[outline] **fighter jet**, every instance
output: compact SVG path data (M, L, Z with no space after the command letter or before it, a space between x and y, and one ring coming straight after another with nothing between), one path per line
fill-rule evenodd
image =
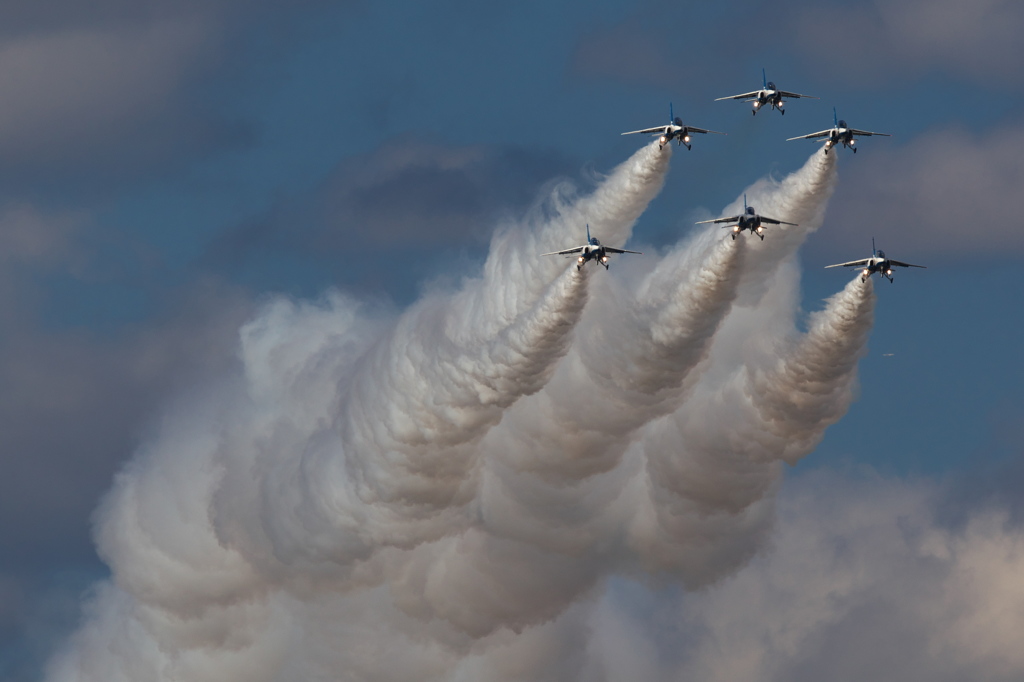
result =
M845 120L838 120L836 111L834 107L834 128L788 139L787 141L802 139L826 138L825 143L825 153L827 154L829 149L840 143L845 147L850 147L856 154L855 136L871 136L875 135L892 136L885 133L872 132L849 128Z
M674 117L671 102L670 105L670 121L667 125L659 126L641 130L625 132L621 135L638 134L655 134L660 135L659 142L659 150L675 138L678 144L684 144L691 150L691 133L698 133L702 134L711 133L725 135L726 133L685 125L679 117Z
M747 206L746 197L744 193L744 213L736 216L703 221L699 221L695 224L705 224L710 223L723 224L722 227L732 227L732 239L735 240L736 236L744 230L749 230L753 234L757 234L763 242L764 236L762 223L791 225L796 226L797 224L766 217L757 214L753 206Z
M763 81L762 89L737 95L719 98L714 101L733 100L743 99L753 103L752 115L756 115L760 108L770 105L772 109L777 109L783 115L785 114L784 103L784 98L818 98L814 96L809 96L777 89L775 83L767 81L764 69L762 69Z
M888 258L882 250L876 250L874 240L872 238L872 254L870 258L826 266L826 268L841 267L862 267L861 282L865 282L872 274L877 273L893 282L892 267L905 267L926 268L926 266L915 265Z
M572 254L580 253L577 259L577 270L580 270L587 261L594 260L608 269L609 254L614 253L618 254L625 253L642 254L642 252L626 250L602 245L598 239L590 236L589 225L587 223L587 244L565 250L541 254L542 256L553 255L564 255L570 258Z

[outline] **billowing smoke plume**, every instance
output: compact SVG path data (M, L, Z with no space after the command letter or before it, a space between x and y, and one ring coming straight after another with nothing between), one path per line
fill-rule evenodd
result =
M784 356L779 358L775 366L765 371L753 370L749 388L755 406L767 430L781 441L778 447L766 448L767 452L792 464L809 453L818 443L825 427L837 421L847 410L851 401L856 364L864 349L873 321L874 294L872 280L862 282L859 276L851 280L844 290L830 299L827 308L811 318L809 332Z
M482 272L449 294L432 293L396 318L337 293L316 303L272 302L241 331L241 373L168 409L156 433L121 474L97 515L97 546L114 573L86 602L84 625L50 666L49 680L565 680L585 671L591 596L614 574L637 573L695 585L719 578L751 556L765 536L781 466L807 454L850 403L856 365L872 323L872 285L854 281L798 333L796 248L820 224L835 181L834 160L818 152L792 176L747 188L751 203L765 214L801 225L772 229L763 243L708 228L652 262L648 276L628 284L590 264L578 272L573 261L537 255L583 243L586 227L606 244L621 245L664 182L670 154L650 144L613 172L585 197L561 186L521 222L498 229Z
M859 276L829 301L825 310L813 316L808 334L772 338L768 326L741 339L739 346L723 348L723 357L713 364L691 400L669 418L649 425L642 443L647 456L653 504L633 538L643 560L662 570L670 567L691 584L704 584L720 576L722 565L740 565L759 547L757 541L771 519L771 498L766 496L778 483L779 461L793 463L811 452L828 426L836 421L852 402L855 364L862 353L871 327L874 297L871 281L860 283ZM735 310L737 326L745 326L752 311ZM746 361L737 365L735 355L746 356Z

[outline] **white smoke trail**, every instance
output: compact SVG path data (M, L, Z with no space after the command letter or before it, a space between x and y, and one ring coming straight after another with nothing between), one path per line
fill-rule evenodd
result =
M544 389L508 409L499 425L484 438L484 483L479 504L486 536L449 538L436 550L442 557L459 556L458 566L423 551L406 568L431 578L411 585L405 579L392 588L416 612L481 636L502 627L518 628L543 622L567 608L623 564L623 532L638 508L651 509L650 493L643 485L643 460L621 460L636 429L679 407L692 383L691 371L705 360L711 343L736 294L748 239L733 241L713 227L663 259L632 295L601 284L580 325L574 345ZM709 574L720 574L721 566L732 567L748 556L770 520L771 504L751 505L766 492L761 487L753 501L705 526L706 541L688 534L680 550L688 563L700 563ZM788 248L760 253L760 268L773 256L790 254L808 233L819 226L832 189L834 166L818 155L792 176L768 186L761 195L784 219L805 221ZM504 595L500 603L476 611L467 620L462 603L466 586L480 583L479 593ZM729 495L734 482L711 467L699 480ZM795 300L768 298L774 315L780 306L796 307ZM779 474L774 466L766 479L773 485ZM514 560L529 555L528 563ZM553 592L539 586L558 586Z
M765 240L751 243L737 301L739 306L756 306L779 265L787 262L809 235L822 226L826 207L837 183L836 154L825 155L819 148L809 159L802 168L779 181L768 178L756 182L746 190L747 200L760 214L789 222L798 223L796 227L783 225L767 227ZM736 215L742 211L742 204L737 201L725 208L723 215Z
M500 417L502 409L521 395L537 390L566 349L574 325L585 304L587 272L570 268L551 284L535 306L489 342L482 339L473 353L452 341L451 324L462 323L459 306L432 299L408 312L386 337L361 356L341 392L324 401L340 416L319 415L316 421L276 421L270 433L243 427L241 434L254 432L271 445L245 440L219 450L216 462L227 470L210 503L219 541L241 552L260 574L308 580L349 580L353 566L384 546L412 546L467 527L468 517L461 508L475 495L475 473L479 439ZM255 477L248 473L256 466L261 473ZM383 402L388 395L396 407Z
M765 214L801 225L772 231L767 241L729 240L719 228L708 228L694 240L666 257L643 282L634 297L604 288L581 321L579 338L544 390L508 410L501 425L489 434L484 445L490 455L482 502L490 531L552 547L583 549L608 540L611 530L621 524L622 490L636 486L630 481L643 462L628 463L616 469L635 429L679 407L693 382L692 370L705 359L712 338L735 298L739 279L759 295L747 297L757 306L766 284L750 287L750 271L772 273L821 222L835 183L835 160L818 152L800 170L780 181L762 181L747 190ZM795 296L769 299L765 306L769 323L792 317L797 307ZM731 491L730 481L712 469L696 480L712 482L714 490ZM714 336L716 344L727 348L735 341L731 332ZM757 500L768 489L757 485ZM749 258L741 258L750 243Z
M501 411L520 397L536 392L546 383L555 362L567 349L567 338L583 310L582 286L576 285L586 274L562 276L563 286L554 288L554 300L535 303L552 279L565 271L564 261L538 258L538 253L568 247L564 240L583 237L586 222L610 244L625 242L637 218L662 187L670 156L649 145L620 167L592 195L571 205L558 207L557 215L533 230L505 231L495 238L481 282L467 284L458 296L432 305L425 304L403 319L392 338L362 366L342 407L343 415L339 426L348 455L359 463L353 473L369 490L359 498L411 506L418 517L432 509L464 503L472 493L463 487L467 472L474 471L472 442L500 419Z
M859 275L840 293L830 299L825 309L811 318L809 331L801 337L786 332L745 337L747 361L742 366L721 358L709 377L680 411L648 428L643 436L653 504L638 515L631 540L651 569L675 571L692 584L705 584L721 574L722 566L740 566L758 547L757 539L772 520L772 493L780 482L780 460L792 464L811 452L827 428L843 414L852 400L856 362L862 354L872 325L874 298L872 284L859 282ZM792 299L792 292L782 287L762 299L766 309L748 314L752 318L776 315L778 303ZM684 548L699 546L704 552L684 552ZM739 328L748 327L750 320L740 320Z
M773 448L769 455L792 464L811 452L821 439L824 428L836 422L847 410L853 399L856 363L863 354L873 321L874 296L872 280L861 282L859 273L841 292L830 299L826 309L811 318L808 333L789 353L768 370L755 370L750 380L752 397L765 427L781 441L781 450Z
M612 542L630 511L619 503L623 487L639 475L635 469L616 468L633 432L648 421L675 408L683 396L685 376L705 356L713 334L733 298L745 242L710 238L706 232L699 241L666 257L644 281L635 297L606 289L589 309L589 324L583 324L574 347L542 391L513 405L483 441L485 479L479 503L483 532L472 531L422 549L392 578L392 590L404 610L442 621L479 638L506 627L518 630L545 622L563 612L607 573ZM476 596L467 601L488 607L465 610L468 593Z
M332 297L322 306L296 306L278 301L242 332L243 378L226 384L206 403L184 405L118 479L98 515L98 545L114 574L114 585L99 587L86 624L51 668L51 679L217 679L226 670L244 670L260 659L245 679L277 679L280 656L291 649L280 629L294 614L291 595L304 599L379 584L387 546L412 546L467 527L465 505L473 496L476 443L517 398L539 390L566 349L585 302L587 273L537 255L583 239L586 223L609 244L621 243L663 182L670 154L657 152L652 144L611 173L593 194L578 200L559 194L532 212L530 229L507 228L496 235L482 278L467 280L459 294L426 298L389 326L344 297ZM131 646L123 646L125 631L132 631Z
M625 242L635 221L662 185L670 155L649 145L617 169L587 198L560 191L519 226L498 231L480 278L466 280L458 293L426 297L395 320L337 294L314 306L276 301L242 331L241 376L167 413L158 433L121 475L98 514L98 546L115 579L96 588L81 629L50 667L49 681L194 680L559 680L585 675L589 600L616 571L665 571L689 584L709 583L750 556L765 534L782 460L797 458L848 405L855 363L870 327L871 286L847 287L801 336L795 332L798 274L791 257L808 232L819 227L834 181L833 161L814 156L797 174L749 189L762 213L802 225L772 232L763 243L708 230L663 258L635 290L625 290L610 276L537 255L581 243L588 221L594 235L613 246Z
M639 215L662 187L669 157L649 145L611 173L593 194L569 204L556 192L553 207L540 206L531 213L532 229L505 229L494 238L482 279L468 280L456 296L428 298L406 313L392 332L363 360L340 398L340 417L328 432L303 444L304 452L274 468L268 479L275 482L272 491L251 491L248 497L259 498L258 509L239 505L240 491L234 489L221 496L230 502L216 505L222 538L230 532L232 510L237 524L250 524L253 518L263 519L262 526L231 535L236 547L268 527L280 530L269 542L276 548L297 538L317 538L316 543L287 548L286 554L309 553L310 560L345 565L383 545L412 546L464 527L466 516L458 509L472 499L476 488L478 441L516 399L539 390L568 346L568 338L583 308L587 270L566 269L565 260L539 258L539 252L572 246L565 241L584 238L587 220L613 243L625 240ZM253 557L269 544L259 538L245 553ZM301 493L294 501L281 492Z
M745 243L709 238L706 234L685 248L678 249L660 262L633 295L605 286L582 322L576 343L540 394L518 403L505 413L501 427L493 433L488 451L518 472L529 472L563 482L577 480L614 468L631 433L650 420L675 408L681 399L687 374L706 356L713 335L733 300Z
M411 505L415 514L467 500L467 491L458 491L467 472L473 471L472 447L466 447L500 419L501 411L520 397L536 392L548 381L554 362L567 351L567 338L583 309L582 287L575 284L586 274L561 276L566 285L556 287L554 301L534 303L552 279L565 271L564 260L538 258L538 253L567 247L566 239L583 238L585 222L611 244L625 242L636 219L661 188L670 155L659 152L650 144L614 172L593 195L572 205L558 208L558 217L531 231L505 231L494 239L482 282L468 284L459 295L436 306L423 305L415 315L406 315L393 337L360 370L345 402L340 427L347 449L360 464L355 474L370 488L373 500Z
M702 326L675 325L675 334L658 334L658 316L624 315L636 299L604 286L583 317L575 345L543 390L508 409L501 424L484 438L485 475L481 501L481 532L447 538L402 566L405 573L391 588L402 608L429 622L440 623L476 637L493 638L505 628L530 633L554 617L560 623L568 608L599 588L607 575L635 564L638 556L647 569L669 569L693 585L713 580L751 556L771 520L771 499L764 494L778 482L779 464L749 463L745 452L729 453L745 467L738 482L732 478L738 467L711 463L693 483L711 498L734 499L729 510L687 517L688 528L671 527L660 539L679 542L678 555L654 560L637 536L647 520L635 510L656 508L665 489L650 490L642 457L620 459L633 418L640 424L677 405L673 392L685 393L685 378L701 354L702 333L713 334L732 297L735 287L728 275L718 281L720 297L707 297ZM788 197L777 201L789 211L778 218L805 220L789 247L762 255L763 268L771 274L780 268L769 256L786 259L809 231L819 227L833 183L834 166L815 157L794 177L771 185ZM695 314L702 306L672 306L677 296L696 295L698 277L677 288L653 276L644 294L665 296L662 321L673 319L682 307ZM792 290L787 295L750 297L763 306L759 320L771 329L782 310L784 319L792 319L797 306ZM677 348L680 355L639 352L628 344L608 341L607 336L636 342L648 352L660 342ZM681 372L663 384L653 367L668 358ZM540 661L526 674L491 679L540 679L554 668ZM680 250L676 256L694 266L708 256L698 246ZM719 243L716 254L738 256L746 241L731 253ZM681 271L678 264L658 266L659 274ZM736 342L720 333L712 337L727 348ZM592 349L589 367L582 362L587 348ZM623 398L629 388L638 403ZM624 368L611 381L606 374Z

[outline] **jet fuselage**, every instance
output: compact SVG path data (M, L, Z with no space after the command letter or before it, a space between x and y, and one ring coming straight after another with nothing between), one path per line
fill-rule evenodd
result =
M827 154L829 149L840 144L845 148L850 148L856 153L855 139L853 131L849 129L845 121L840 120L837 126L833 128L828 139L825 144L825 151Z
M766 106L779 110L784 115L785 112L783 96L777 90L774 82L768 82L765 88L761 89L757 94L753 106L753 113L756 114L758 110Z
M583 247L577 260L577 269L581 268L588 261L593 260L598 263L605 266L607 270L609 258L604 247L597 238L590 238L589 243Z
M890 262L883 251L878 250L868 261L862 271L862 282L872 275L876 273L892 281L892 267Z
M680 144L684 144L690 149L690 138L688 128L682 124L681 118L676 117L673 122L665 126L663 134L659 139L659 150L674 139Z

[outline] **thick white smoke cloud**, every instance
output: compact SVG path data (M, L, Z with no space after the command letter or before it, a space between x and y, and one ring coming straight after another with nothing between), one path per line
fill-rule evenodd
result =
M731 356L738 348L724 348L725 358L714 361L692 399L669 418L649 425L644 436L653 502L632 538L642 558L651 568L675 571L689 583L697 586L717 579L724 565L740 565L759 547L758 539L771 519L771 498L766 496L779 482L779 461L793 463L811 452L827 428L845 412L853 398L855 364L862 351L871 327L874 298L871 282L862 283L855 277L844 291L830 299L825 310L812 317L808 333L774 338L759 331L743 339L737 350L748 359L740 365ZM736 314L743 318L751 311L737 310Z
M932 482L896 479L862 471L843 475L815 471L787 481L780 496L773 551L760 555L736 574L707 589L688 593L668 589L651 591L623 580L606 593L592 619L591 662L595 669L622 672L584 678L647 682L697 679L712 682L810 682L824 679L850 682L867 679L918 682L953 682L966 679L999 682L1024 679L1024 655L1019 644L1024 624L1024 589L1019 578L1024 568L1024 531L1003 503L974 503L963 521L948 522L949 491Z
M764 537L782 464L807 454L850 403L855 369L872 321L873 289L855 280L810 321L807 333L797 331L798 274L792 256L808 233L820 226L835 180L834 159L817 152L802 169L779 182L762 181L746 191L759 212L801 225L771 230L764 242L730 238L716 227L699 233L653 263L649 275L629 285L596 268L537 255L581 243L587 225L605 244L620 245L663 183L670 155L651 144L603 179L590 196L560 187L520 223L499 228L480 277L466 279L455 293L432 293L396 318L338 293L312 304L275 300L241 331L240 374L168 410L156 434L121 474L97 515L97 546L114 573L87 601L85 624L51 665L49 680L406 680L565 680L587 671L591 596L613 575L633 572L698 585L719 578L751 556Z

